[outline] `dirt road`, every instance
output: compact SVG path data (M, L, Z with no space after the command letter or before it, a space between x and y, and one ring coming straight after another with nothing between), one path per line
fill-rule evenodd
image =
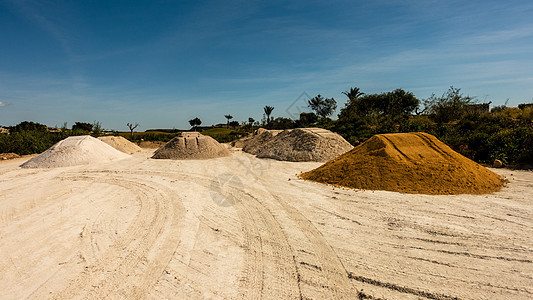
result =
M395 299L532 299L533 293L533 172L494 170L510 179L510 184L499 193L487 195L432 196L341 189L301 180L295 175L317 167L320 163L296 163L259 159L236 150L230 157L199 161L150 160L151 151L144 150L129 159L106 164L50 169L22 169L18 167L25 159L0 163L0 287L3 299L143 298L278 299L353 299L357 297Z

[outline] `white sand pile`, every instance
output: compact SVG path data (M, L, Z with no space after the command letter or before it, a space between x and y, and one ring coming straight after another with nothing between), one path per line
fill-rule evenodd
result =
M44 152L22 164L21 167L26 168L47 168L64 167L78 165L98 163L122 159L130 157L130 155L120 152L107 144L97 139L90 136L71 136L57 143Z
M116 149L120 151L128 154L132 154L137 152L141 150L141 148L135 144L131 142L125 138L121 136L104 136L102 137L98 137L98 139L102 141Z
M159 159L207 159L228 156L231 154L230 153L225 145L219 143L211 137L203 135L197 132L182 132L181 134L174 138L158 149L155 152L152 158Z
M328 161L353 149L352 145L339 135L328 130L319 128L298 128L291 130L286 130L278 134L263 145L256 154L259 158L272 158L277 160L290 161L312 161L323 162Z
M249 139L242 140L241 144L244 152L256 155L264 146L268 142L272 139L284 130L269 130L261 128L256 131L254 136Z

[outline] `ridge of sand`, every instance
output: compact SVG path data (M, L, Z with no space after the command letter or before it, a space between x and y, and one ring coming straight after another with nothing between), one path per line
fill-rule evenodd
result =
M103 137L98 137L98 139L118 150L125 153L130 154L137 153L135 152L142 151L140 147L121 136L101 136Z
M320 128L299 128L291 130L285 130L275 135L260 146L255 153L259 158L269 158L286 161L311 161L324 162L332 159L352 149L352 145L339 135L328 130Z
M383 190L409 193L434 194L481 194L499 191L504 184L504 180L498 175L456 152L433 136L428 133L407 133L385 134L376 135L347 153L311 171L303 173L299 177L309 180L358 189L373 190Z
M219 143L214 139L212 137L203 135L197 132L183 132L155 151L152 158L157 159L207 159L228 156L231 154L230 153L225 145Z
M24 168L48 168L63 167L104 162L122 159L130 157L130 155L121 152L100 140L90 136L87 135L83 136L72 136L60 141L42 153L34 157L20 166Z

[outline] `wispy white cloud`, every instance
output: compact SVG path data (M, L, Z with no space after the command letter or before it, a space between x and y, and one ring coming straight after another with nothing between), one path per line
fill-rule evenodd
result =
M0 107L6 106L9 104L5 102L3 102L5 101L0 101Z
M499 44L509 42L507 41L522 39L533 37L533 26L528 25L521 27L517 27L509 29L493 31L482 33L476 36L470 36L460 41L470 44Z

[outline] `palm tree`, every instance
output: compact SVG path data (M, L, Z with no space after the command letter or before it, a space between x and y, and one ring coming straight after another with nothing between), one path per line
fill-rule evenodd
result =
M341 93L345 94L349 99L349 100L356 99L363 95L364 95L364 93L360 91L360 89L356 87L355 88L351 88L350 91L345 91Z
M229 128L229 123L231 118L232 120L233 116L232 116L228 114L229 115L225 115L225 118L227 118L227 128Z
M270 123L270 116L271 114L274 109L274 107L270 106L269 106L268 105L264 107L264 111L267 117L267 124Z

